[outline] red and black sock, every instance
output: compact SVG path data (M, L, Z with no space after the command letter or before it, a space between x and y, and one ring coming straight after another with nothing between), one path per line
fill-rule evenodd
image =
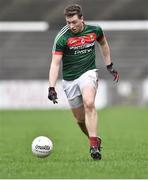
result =
M91 147L94 146L94 147L98 147L99 145L98 137L89 137L89 142Z

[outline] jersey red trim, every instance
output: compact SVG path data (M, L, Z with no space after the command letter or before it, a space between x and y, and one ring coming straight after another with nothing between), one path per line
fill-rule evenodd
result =
M53 51L52 54L55 55L63 55L63 52L61 51Z

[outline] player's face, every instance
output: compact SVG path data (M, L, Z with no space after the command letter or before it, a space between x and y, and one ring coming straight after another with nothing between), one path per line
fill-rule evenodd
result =
M78 33L82 31L84 27L84 23L83 16L80 18L79 19L78 15L75 15L71 17L66 17L66 20L67 24L72 32L74 33Z

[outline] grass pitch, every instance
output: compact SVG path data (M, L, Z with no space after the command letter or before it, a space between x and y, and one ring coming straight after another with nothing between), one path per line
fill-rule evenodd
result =
M19 111L6 111L1 110L0 113L0 178L22 178L43 178L41 179L50 178L85 178L89 179L98 178L113 178L148 178L148 129L147 131L148 123L148 108L120 107L114 107L98 111L100 118L100 126L99 128L101 136L103 140L102 147L103 145L102 153L103 157L101 161L94 161L89 157L88 148L88 142L86 137L81 132L74 121L71 112L68 110L45 110L37 111L33 110ZM54 142L54 148L52 154L45 158L38 158L34 156L31 151L31 144L33 139L41 135L48 136Z

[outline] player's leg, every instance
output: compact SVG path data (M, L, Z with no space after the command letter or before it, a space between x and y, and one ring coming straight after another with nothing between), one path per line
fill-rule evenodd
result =
M89 137L87 127L86 129L85 119L85 115L84 106L83 105L81 106L76 108L72 108L72 112L77 122L77 123L84 134L88 137Z
M89 135L90 149L91 157L94 159L101 159L100 147L101 145L101 140L102 139L98 138L97 131L97 127L98 119L97 112L95 106L95 102L96 90L93 86L89 85L91 86L87 86L82 89L82 93L84 106L85 112L85 120L86 126L88 130Z
M91 137L97 137L97 113L95 107L95 99L96 91L94 87L90 86L87 86L83 88L82 91L83 100L85 112L85 119L86 125L88 129L89 135Z
M100 147L101 143L101 140L102 139L98 138L97 130L98 118L97 112L95 106L95 100L98 84L98 75L96 71L95 70L91 70L87 72L80 78L79 84L79 88L80 87L83 100L84 109L85 113L85 121L89 136L90 150L91 155L93 158L94 159L101 159Z

